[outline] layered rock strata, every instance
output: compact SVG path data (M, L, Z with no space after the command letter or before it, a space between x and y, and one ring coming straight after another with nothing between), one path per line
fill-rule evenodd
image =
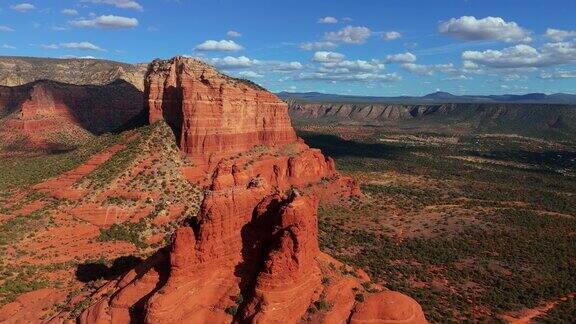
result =
M206 162L209 168L198 168L203 171L181 170L192 180L205 184L206 192L199 213L190 217L176 231L169 246L160 250L141 265L121 278L104 285L92 299L98 301L80 315L79 323L246 323L297 323L306 318L312 322L345 323L354 315L359 321L372 319L377 323L393 323L399 316L395 313L388 316L388 306L381 309L371 302L366 312L356 304L354 292L363 289L361 284L368 276L346 277L336 269L346 267L320 251L318 243L317 209L320 199L327 201L336 197L348 197L361 194L355 182L338 174L332 159L324 157L319 150L311 149L297 138L290 124L286 105L256 86L223 76L207 65L191 59L176 58L170 61L156 61L150 67L146 80L151 121L165 118L176 132L182 151L196 161ZM403 323L423 323L425 318L415 301L412 311ZM312 315L310 309L320 309L319 313Z
M164 118L175 132L180 147L190 157L207 161L247 150L257 145L283 145L296 141L296 136L287 113L288 107L273 94L248 81L234 79L219 73L208 65L199 61L180 57L167 61L154 61L150 66L145 81L145 96L148 102L150 123Z

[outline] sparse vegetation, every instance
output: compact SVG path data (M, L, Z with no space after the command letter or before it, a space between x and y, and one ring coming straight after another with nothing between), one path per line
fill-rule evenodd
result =
M110 183L115 178L121 174L136 158L141 150L140 145L143 141L147 140L156 125L144 126L138 130L138 134L136 138L128 141L125 148L116 153L108 160L97 167L98 168L85 177L85 181L89 182L92 187L98 188Z
M34 266L24 265L19 267L10 266L0 267L0 306L1 306L14 301L21 294L37 290L48 286L48 280L43 276L40 268Z
M323 206L319 212L321 248L347 263L367 270L373 279L391 289L406 293L421 303L429 320L433 322L460 321L499 321L505 312L536 306L543 302L576 291L576 263L576 231L575 152L564 147L556 151L531 142L476 136L462 136L458 141L418 142L397 141L383 143L376 140L387 135L378 129L369 129L374 135L369 137L356 129L316 126L315 133L307 132L301 133L308 143L335 157L338 168L359 180L366 198L358 201L346 201L336 206ZM559 307L557 316L569 317L570 310ZM454 156L473 156L488 160L455 159ZM348 141L336 135L344 131Z
M235 316L237 314L238 308L238 307L234 305L235 306L230 306L225 309L225 312L230 315Z
M320 300L316 301L314 304L315 307L317 311L321 312L325 312L329 310L333 307L333 303L331 303L327 300L325 296L321 296Z
M58 202L52 202L28 215L22 215L16 216L0 224L0 246L12 244L37 230L50 224L51 220L49 217L50 211L57 207Z
M51 177L61 174L78 166L88 160L91 156L116 143L120 138L116 135L103 135L105 136L95 137L79 146L75 149L63 153L53 154L43 154L35 156L20 156L4 157L0 158L0 170L10 170L10 172L0 172L0 191L10 189L32 185L43 181Z
M145 242L142 240L141 236L143 232L146 228L146 224L143 218L137 223L131 223L113 224L110 228L104 229L100 231L99 241L125 241L129 242L133 244L139 248L143 248L147 246Z

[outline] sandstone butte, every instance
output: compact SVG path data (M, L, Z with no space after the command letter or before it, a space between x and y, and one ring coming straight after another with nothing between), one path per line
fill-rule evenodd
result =
M320 251L318 241L317 208L321 200L328 202L335 196L357 196L361 194L355 181L337 174L333 160L324 157L319 150L309 148L295 133L290 123L286 105L270 93L252 83L227 77L206 64L189 58L177 57L168 61L155 61L150 65L145 81L145 95L151 123L163 119L171 126L181 149L201 170L182 170L189 179L205 184L205 196L199 214L190 218L175 231L170 245L159 250L137 267L118 279L108 282L92 296L93 304L79 316L80 323L280 323L318 322L323 323L426 323L425 317L420 306L410 297L376 287L365 292L362 283L370 279L360 270L354 276L346 275L350 268ZM242 152L275 147L279 153L262 159L244 158Z

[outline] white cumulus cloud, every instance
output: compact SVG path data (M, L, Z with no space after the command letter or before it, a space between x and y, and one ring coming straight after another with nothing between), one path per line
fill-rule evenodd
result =
M462 55L465 65L474 66L483 66L493 68L532 68L543 67L566 64L576 62L576 42L558 42L556 43L547 43L539 50L530 46L521 44L501 50L471 51L465 51Z
M545 72L541 73L540 78L543 79L567 79L576 78L576 71L572 71L560 70L559 71L549 72Z
M217 58L209 59L207 62L219 68L226 69L235 69L252 67L254 65L258 63L258 61L249 58L245 56L236 57L229 56L222 58Z
M367 39L371 36L372 32L369 28L361 26L348 26L340 30L333 32L329 32L325 34L325 39L330 42L338 43L355 44L361 44L365 43Z
M337 47L338 45L332 42L326 41L322 41L318 42L309 42L301 43L299 46L301 49L309 51L315 50L332 49Z
M329 73L342 74L346 74L363 72L376 73L384 69L386 66L377 60L365 61L367 60L344 60L342 61L321 63L321 67L319 69L320 72Z
M83 41L85 42L77 42L61 43L60 46L64 48L70 49L81 50L104 51L106 51L105 50L96 45L93 44L89 42Z
M0 26L0 32L12 32L15 30L12 28L7 26L1 25Z
M446 22L441 23L439 27L440 33L461 39L468 40L496 40L513 43L527 43L532 41L531 35L530 31L521 27L515 22L508 22L499 17L487 17L482 19L478 19L473 16L465 16L458 18L453 18Z
M231 40L222 40L218 41L214 40L209 40L202 43L195 47L195 50L200 51L238 51L243 49L243 47L235 42Z
M323 17L318 20L318 23L323 24L334 24L338 23L338 19L334 17L328 16L327 17Z
M115 29L132 28L137 27L139 23L136 18L131 18L119 16L111 15L104 15L91 19L80 19L74 20L69 22L72 26L84 28L94 28Z
M402 80L400 76L395 73L388 74L366 73L342 74L334 74L319 72L303 72L296 77L296 80L301 80L341 82L359 82L363 83L386 82L396 82Z
M417 58L415 55L409 52L405 52L407 53L403 53L392 55L390 55L386 56L386 62L395 63L412 63L416 62Z
M41 44L40 47L44 49L50 50L54 50L59 49L59 46L56 44Z
M65 59L98 59L97 57L91 56L84 56L68 55L65 55L60 57L60 58Z
M124 9L128 9L140 11L143 11L143 6L138 3L137 1L129 0L82 0L82 2L88 2L98 4L105 4L112 5L118 8Z
M227 36L231 38L237 38L242 36L242 34L236 31L232 30L231 30L227 32Z
M266 61L262 63L262 67L272 72L283 73L291 72L300 70L304 68L304 67L300 62L294 61L290 62L276 61Z
M320 51L315 53L311 61L324 63L333 62L339 62L344 60L346 56L340 53L325 51Z
M382 36L384 40L389 41L390 41L394 40L399 39L402 37L401 33L400 33L396 31L390 31L383 33L383 35Z
M74 9L64 9L60 12L65 15L72 16L78 15L78 11Z
M21 12L25 12L36 9L36 8L33 4L27 3L21 3L19 4L10 6L11 9L14 10Z
M238 76L241 77L251 79L263 78L263 75L253 71L242 71L238 73Z
M545 36L549 38L554 41L559 42L563 41L568 38L576 37L576 31L559 30L557 29L548 28L545 34Z
M404 63L401 67L409 72L420 75L425 75L430 76L437 72L446 73L453 73L457 72L452 63L446 64L428 65L424 65L412 63Z

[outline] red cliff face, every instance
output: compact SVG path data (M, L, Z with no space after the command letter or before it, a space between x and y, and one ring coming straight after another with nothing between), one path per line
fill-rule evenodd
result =
M6 87L0 86L0 133L4 133L2 137L25 137L32 143L41 147L52 141L51 133L71 133L86 132L97 134L118 130L138 117L143 112L142 97L141 93L131 85L123 81L119 81L103 86L81 86L65 84L49 81L38 81L27 85L12 87Z
M93 299L98 301L81 314L79 323L126 323L135 322L158 323L297 323L308 317L312 322L345 323L354 315L358 323L366 319L375 323L392 323L398 318L403 323L425 323L424 317L416 304L406 308L415 310L411 318L388 317L390 305L382 308L372 301L366 311L355 305L355 291L362 291L361 279L346 277L338 269L345 266L320 251L318 244L317 210L320 198L326 201L360 194L355 182L338 174L332 159L324 157L319 150L311 149L295 136L284 104L265 91L219 74L207 65L190 59L176 58L167 62L154 62L150 67L146 82L151 121L164 117L179 134L181 149L195 160L208 162L209 167L183 171L187 178L205 184L205 197L199 213L191 217L176 230L169 247L161 250L123 277L106 285L97 292ZM313 315L309 310L315 307L323 311ZM331 308L316 305L331 304Z
M272 201L265 213L256 213L258 221L269 226L262 232L267 234L257 240L262 251L261 259L264 261L256 276L254 291L249 294L249 298L241 314L243 320L258 323L267 323L280 322L291 323L298 322L321 292L321 270L316 258L319 254L317 219L316 211L318 204L318 200L310 197L301 197L295 195L284 201L279 197L267 198ZM265 200L265 206L269 201Z
M221 74L211 67L197 60L178 57L168 61L154 61L150 66L145 81L145 96L148 100L150 123L164 118L174 130L181 149L191 157L206 160L212 157L219 157L244 151L256 145L281 145L296 141L296 136L287 113L288 107L275 96L254 84L231 78Z

